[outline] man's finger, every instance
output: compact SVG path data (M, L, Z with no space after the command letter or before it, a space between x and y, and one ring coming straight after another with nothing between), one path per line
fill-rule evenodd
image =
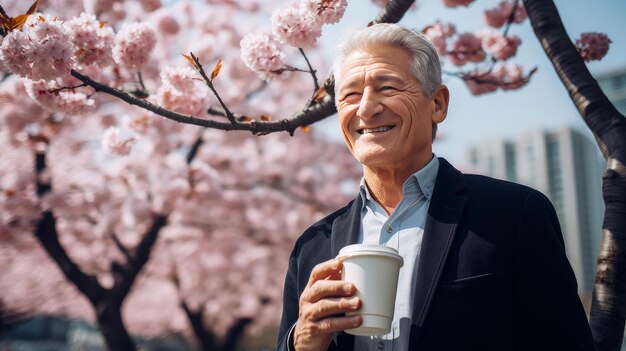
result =
M344 317L336 317L326 318L316 322L311 323L311 335L317 335L326 334L343 331L343 330L356 328L362 324L362 318L359 314L354 316Z
M340 297L351 296L356 293L356 289L353 283L351 283L339 280L319 280L314 282L311 286L305 289L302 294L301 299L309 303L314 303L322 299L332 297Z
M312 271L308 282L307 287L309 287L314 283L319 280L323 280L331 277L339 279L342 266L341 260L333 259L321 263L315 266Z
M331 316L334 316L348 312L353 312L357 311L361 308L362 304L361 300L358 297L354 296L352 297L330 298L321 300L309 307L311 308L312 321L318 321Z

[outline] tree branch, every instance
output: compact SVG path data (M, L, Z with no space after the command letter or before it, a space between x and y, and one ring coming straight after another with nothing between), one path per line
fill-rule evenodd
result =
M272 133L285 131L292 135L298 127L311 125L336 113L336 108L334 102L334 78L331 72L323 85L325 92L324 97L315 100L318 94L308 101L304 109L296 113L290 118L269 122L252 121L244 123L237 123L237 115L229 111L220 99L224 113L212 113L220 110L211 107L209 113L226 116L231 122L227 123L204 119L188 115L183 115L153 104L145 100L134 97L125 92L97 82L87 77L72 69L71 75L98 91L114 96L132 105L138 106L166 118L182 123L228 131L235 130L249 131L254 135L264 135ZM386 7L371 24L387 22L391 23L399 21L415 0L391 0ZM210 81L204 72L203 79Z
M118 248L123 254L127 260L129 263L132 259L132 255L126 246L124 246L118 237L115 233L112 233L111 237L115 244Z
M210 107L207 109L207 113L211 115L228 118L226 113L222 108L216 107ZM235 113L232 113L232 116L239 122L243 122L249 120L250 118L244 115L239 114Z
M0 25L0 36L4 37L8 34L4 28L5 27ZM0 15L1 15L5 18L9 18L9 17L1 5L0 6Z
M188 166L195 158L199 150L203 143L203 133L201 132L196 139L190 149L187 155L186 159Z
M140 242L132 255L128 252L114 234L113 236L114 240L127 257L128 263L123 266L121 270L114 271L115 285L113 289L119 298L123 299L129 292L137 276L148 260L155 243L158 237L159 232L167 225L168 215L155 215L151 226ZM185 157L189 165L196 157L199 149L203 143L202 133L201 132Z
M515 15L519 6L519 1L521 0L515 0L514 2L512 11L505 25L503 32L503 36L506 37L511 26L515 18Z
M277 74L281 74L288 71L291 72L296 72L309 73L309 71L307 70L292 66L288 65L286 65L281 68L276 70L272 70L271 72Z
M70 281L95 305L101 300L105 291L99 284L95 276L84 273L70 257L60 243L58 233L56 229L56 219L50 209L43 212L42 217L36 225L35 235L42 245L50 257L54 260L65 276ZM51 191L51 185L42 181L42 174L46 167L46 152L36 153L35 169L37 177L36 186L39 199Z
M221 98L214 86L211 79L207 75L197 57L192 53L190 53L191 57L195 64L199 72L204 80L206 84L216 97L224 110L227 117L231 124L237 124L233 115Z
M215 335L208 330L204 327L203 318L203 311L194 311L190 309L190 308L182 298L180 303L192 327L194 334L200 343L202 350L217 350L217 343Z
M62 87L55 89L47 91L52 94L55 94L62 91L67 90L72 90L72 91L78 88L88 86L84 83L79 85L68 87Z
M253 320L252 318L240 318L228 329L227 333L224 338L222 345L222 350L235 350L237 346L241 340L246 328Z
M160 231L167 223L167 215L156 215L150 228L137 247L126 265L124 265L124 269L116 274L114 271L115 284L112 289L117 297L117 298L122 299L128 294L137 276L148 260L152 249Z
M146 92L147 89L146 89L141 72L137 72L137 74L139 86L142 92Z
M314 95L319 89L319 84L318 79L316 75L316 70L314 70L303 49L299 47L299 52L301 53L305 60L309 69L309 73L311 74L313 80L314 86Z
M83 75L72 69L71 74L76 78L95 89L97 92L103 92L116 97L132 105L138 106L159 115L178 122L228 131L235 130L239 130L248 131L255 135L263 135L275 132L280 132L285 131L292 135L298 127L309 125L321 120L335 113L336 111L333 98L332 85L328 85L329 81L326 82L325 88L328 94L318 103L295 114L292 118L271 122L263 122L253 121L246 123L239 123L233 124L204 119L188 115L183 115L153 104L148 101L134 97L125 92L97 82L88 77Z
M506 89L514 89L515 87L519 87L519 84L525 84L529 82L531 78L537 71L537 66L529 71L529 73L525 77L520 75L520 79L516 81L506 82L501 79L495 78L490 75L491 71L479 72L472 72L456 74L447 72L444 74L450 74L458 77L464 80L469 80L473 81L478 84L487 84L494 85L501 88Z

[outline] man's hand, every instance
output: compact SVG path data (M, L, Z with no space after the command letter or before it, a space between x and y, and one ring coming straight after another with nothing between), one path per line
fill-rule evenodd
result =
M358 327L362 322L361 316L344 317L343 313L357 310L361 308L361 300L355 294L357 289L353 284L340 280L342 265L341 260L333 259L316 265L312 271L306 287L301 295L299 303L299 316L294 333L294 346L297 351L323 351L327 350L332 338L333 333L344 330Z

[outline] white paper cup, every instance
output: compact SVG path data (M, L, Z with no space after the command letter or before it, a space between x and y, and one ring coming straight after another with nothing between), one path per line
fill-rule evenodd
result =
M345 330L348 334L363 336L383 335L390 332L395 303L399 271L403 264L403 259L395 249L380 245L369 245L357 244L347 246L341 249L337 257L343 261L342 280L355 284L357 290L356 295L362 300L362 306L359 311L346 313L347 316L362 315L363 324L357 328Z

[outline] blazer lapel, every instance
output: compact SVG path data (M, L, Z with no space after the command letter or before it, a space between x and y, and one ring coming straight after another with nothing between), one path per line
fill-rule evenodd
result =
M336 257L340 249L348 245L357 243L358 238L361 226L361 213L362 203L361 196L357 196L355 200L352 203L351 207L343 214L335 219L332 226L331 239L331 258Z
M460 172L453 167L444 159L440 158L440 165L431 202L429 208L424 230L424 235L421 248L416 281L416 287L413 304L413 321L418 333L425 320L452 242L463 210L466 198L454 194L465 187L464 180ZM411 332L411 345L415 342L418 336Z

